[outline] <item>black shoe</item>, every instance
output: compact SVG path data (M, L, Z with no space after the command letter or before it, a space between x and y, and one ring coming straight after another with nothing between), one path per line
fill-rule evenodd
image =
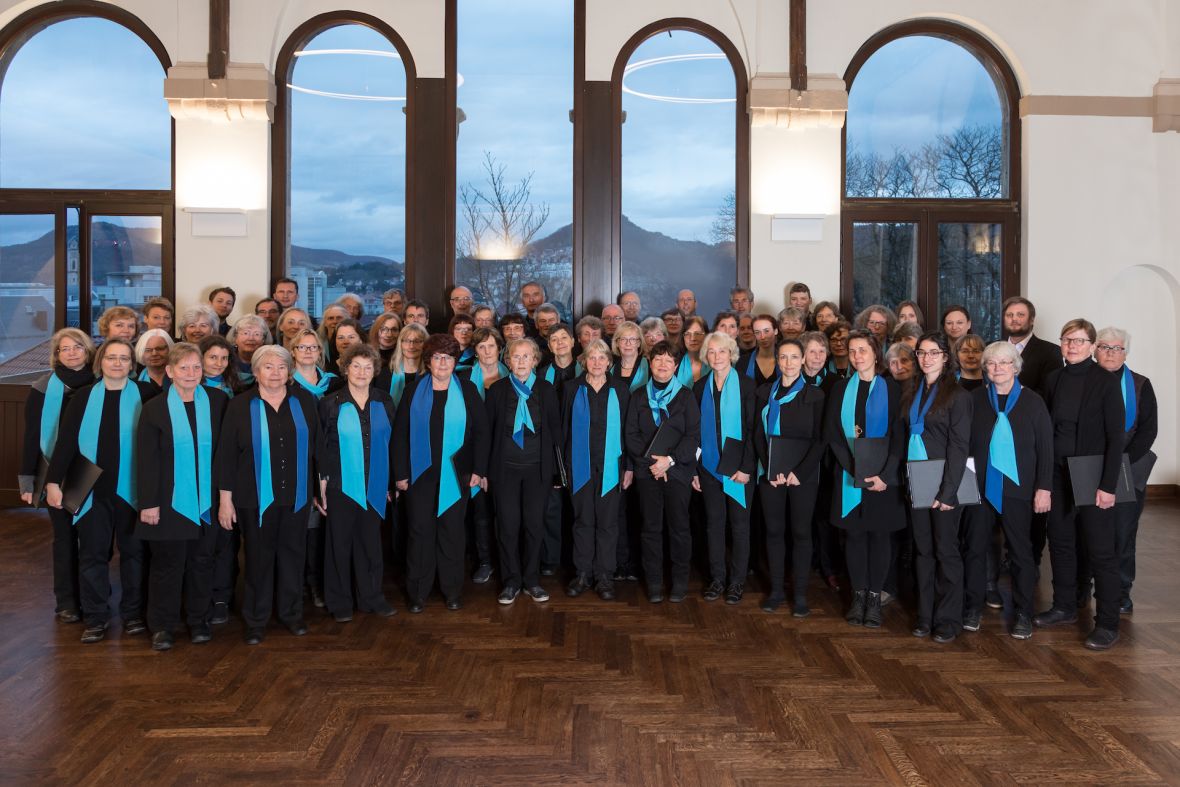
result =
M334 620L338 623L345 623L353 621L353 614L351 610L338 613L333 613Z
M144 633L148 630L145 621L140 618L132 618L125 621L123 628L125 634L130 635L136 635Z
M387 603L383 603L371 609L371 613L383 617L394 617L397 613L396 609L391 605Z
M1034 624L1038 627L1050 627L1054 626L1075 623L1078 619L1077 611L1067 611L1054 607L1045 611L1036 615L1033 619Z
M669 602L674 603L680 603L684 601L687 596L687 590L684 588L673 587L668 597Z
M736 605L740 603L744 594L744 585L740 583L734 583L729 586L726 592L725 604L730 605Z
M210 624L202 623L190 626L190 640L192 644L204 644L209 642L212 638Z
M760 605L760 609L765 612L770 613L776 612L785 601L785 596L781 593L772 593L766 597Z
M971 610L964 613L962 629L966 631L976 632L981 628L981 612L977 610Z
M446 608L450 611L457 611L461 609L463 605L461 598L455 598L446 601Z
M932 637L932 641L941 644L946 644L955 640L957 636L957 632L950 626L944 625L939 625L934 631Z
M920 619L910 632L914 637L923 638L930 636L931 632L931 627L929 623L921 620Z
M721 597L725 589L724 584L719 580L713 579L703 592L703 598L707 601L716 601Z
M994 584L988 584L985 594L985 602L987 607L994 609L1003 609L1003 600L997 588Z
M1133 602L1128 596L1120 600L1119 609L1120 614L1128 615L1133 613Z
M95 625L87 625L81 637L81 642L87 644L92 644L102 641L105 637L105 633L108 627L109 623L105 622L104 623Z
M306 623L303 619L299 619L285 624L291 634L298 637L305 636L308 632L308 627Z
M244 634L244 642L248 645L258 645L265 639L265 631L261 628L248 628Z
M522 592L537 602L546 602L550 599L550 595L544 588L539 585L524 588Z
M1032 621L1029 615L1022 613L1017 613L1010 634L1012 638L1020 640L1026 640L1032 638L1033 628Z
M81 618L79 611L75 609L63 609L55 613L55 617L59 623L68 624L79 622Z
M624 573L624 581L638 581L639 577L636 571L632 567L627 567Z
M504 605L511 605L515 600L519 594L519 589L514 586L507 586L502 590L497 599L499 604Z
M548 565L542 565L540 569L540 575L544 577L553 577L556 573L556 567Z
M160 631L153 633L151 639L151 646L154 651L169 651L173 646L174 642L174 638L171 632L167 631Z
M852 603L846 615L846 620L849 624L858 626L863 625L866 603L866 591L862 590L858 590L853 593Z
M877 628L881 626L882 622L882 615L881 611L882 601L880 593L869 591L866 596L864 618L864 626L867 628Z
M576 597L591 589L591 585L588 579L585 575L577 575L566 588L566 595L570 597Z
M209 620L210 625L218 625L227 623L229 619L229 608L227 602L214 602Z
M880 594L882 607L887 606L895 601L896 599L895 595L887 591L883 590Z
M606 601L613 601L616 597L615 587L612 580L602 579L595 584L595 591L601 600Z
M809 616L811 611L804 597L797 596L794 601L792 607L792 616L795 618L805 618Z
M1096 626L1091 632L1084 642L1085 647L1092 650L1106 650L1110 648L1119 641L1119 634L1117 630L1113 630L1102 628Z
M472 577L472 581L476 584L486 584L490 579L494 572L492 565L488 563L482 563L477 568Z
M411 614L418 614L424 612L424 601L416 599L409 602L408 609Z
M664 600L664 596L662 590L658 589L649 589L647 596L649 603L656 604L661 604Z

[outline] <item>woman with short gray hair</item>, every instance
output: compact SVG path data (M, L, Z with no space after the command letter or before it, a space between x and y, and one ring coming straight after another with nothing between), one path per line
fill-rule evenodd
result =
M219 319L215 311L207 305L196 305L188 308L181 314L177 326L177 333L182 341L197 344L204 338L217 332L219 324Z

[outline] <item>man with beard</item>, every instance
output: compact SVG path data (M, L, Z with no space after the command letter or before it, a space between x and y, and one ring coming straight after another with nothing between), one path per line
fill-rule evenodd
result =
M1021 385L1033 389L1043 396L1045 384L1049 374L1062 366L1061 353L1058 345L1041 339L1033 334L1036 314L1034 305L1026 297L1014 296L1004 301L1002 316L1004 338L1016 347L1022 356L1023 367L1019 377Z

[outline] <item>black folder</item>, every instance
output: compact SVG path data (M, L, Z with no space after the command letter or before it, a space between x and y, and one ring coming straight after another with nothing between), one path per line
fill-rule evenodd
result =
M38 508L41 504L45 486L47 482L48 467L49 467L47 459L40 454L32 492L32 505Z
M1147 483L1152 470L1157 460L1157 455L1149 449L1143 456L1131 464L1130 468L1133 484L1136 490L1142 491L1146 489Z
M806 439L777 436L770 436L768 446L768 460L767 475L769 479L776 479L780 474L786 477L796 470L812 447L812 441Z
M716 469L717 474L727 478L741 470L742 460L744 456L744 441L725 437Z
M908 461L907 465L912 509L930 509L941 487L945 468L945 460L941 459ZM957 501L956 506L975 505L981 503L976 473L970 467L966 467L956 493Z
M1096 495L1101 478L1104 460L1104 455L1068 456L1067 461L1075 506L1091 506L1096 504ZM1116 482L1115 503L1133 502L1137 499L1133 485L1131 468L1128 455L1123 454Z
M72 515L76 515L86 501L103 472L101 468L79 453L71 463L62 485L63 500L62 507Z
M671 455L680 442L683 436L679 430L669 426L669 421L666 419L657 429L645 452L645 457L651 459L655 456L667 456Z
M860 437L853 440L853 457L854 461L853 486L861 489L866 488L865 478L880 476L887 463L889 454L889 438L876 438ZM889 484L890 479L881 479Z

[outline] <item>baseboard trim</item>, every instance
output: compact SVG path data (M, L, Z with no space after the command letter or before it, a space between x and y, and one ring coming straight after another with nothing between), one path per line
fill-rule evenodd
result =
M1150 499L1175 497L1180 495L1180 485L1174 484L1148 484L1146 488L1146 498Z

